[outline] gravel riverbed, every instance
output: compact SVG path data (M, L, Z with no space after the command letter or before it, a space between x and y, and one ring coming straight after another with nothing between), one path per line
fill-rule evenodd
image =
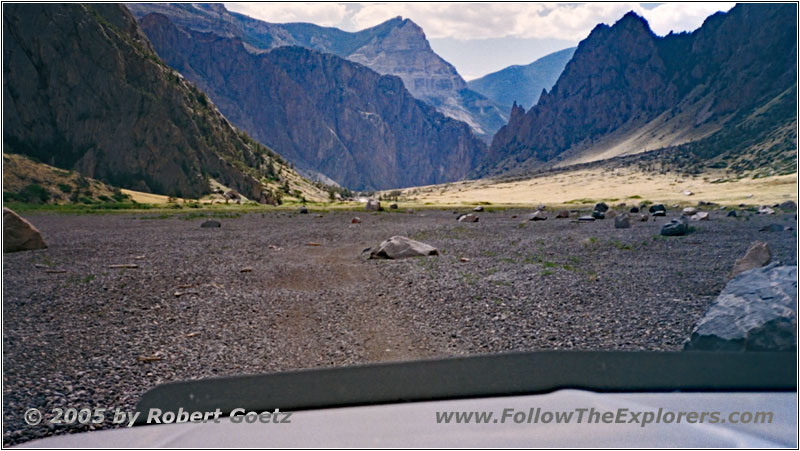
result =
M49 413L55 407L97 407L132 409L145 390L169 381L376 362L526 350L563 349L598 350L680 350L693 325L725 285L727 273L755 239L768 242L774 261L797 264L795 214L730 218L720 211L712 211L711 220L691 224L697 229L687 237L659 237L659 228L675 214L644 223L634 221L630 229L615 229L613 219L581 224L564 218L525 223L521 218L529 211L485 211L477 223L459 223L451 210L427 210L414 213L315 212L305 215L274 211L219 218L222 228L199 228L206 218L142 213L97 215L23 214L44 233L49 249L3 255L3 386L4 444L9 445L48 435L86 430L84 426L25 425L22 414L32 406ZM442 255L395 261L366 259L365 250L394 235L404 235L437 247ZM782 232L759 232L760 227L775 222L794 229ZM353 216L360 216L362 224L350 224ZM133 268L115 268L110 265L137 265Z

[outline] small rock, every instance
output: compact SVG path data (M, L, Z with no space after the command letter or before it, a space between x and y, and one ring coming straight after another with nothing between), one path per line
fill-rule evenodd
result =
M614 218L614 225L616 229L625 229L630 228L630 216L627 212L619 215Z
M460 260L460 262L469 262L470 260L469 258L461 257Z
M353 217L351 220L351 224L359 224L363 221L358 217Z
M595 221L595 218L592 216L580 216L578 219L578 221L585 222L590 222Z
M602 202L598 203L597 203L594 208L594 211L603 212L603 213L607 211L609 207L608 206L606 203Z
M687 207L682 210L681 216L692 216L698 213L698 209L694 207Z
M779 208L785 211L796 211L797 209L797 204L793 201L789 200L784 202L779 205Z
M666 211L662 210L658 210L652 213L653 217L662 217L666 216Z
M539 204L536 209L538 211L542 211L546 210L546 206L543 204Z
M759 231L764 232L781 232L785 230L785 227L781 224L774 223L763 227L759 229Z
M730 279L745 271L767 265L771 259L771 253L767 243L760 241L755 241L750 246L744 256L736 261L729 275Z
M663 236L681 236L685 235L689 233L689 228L685 216L680 219L674 219L669 222L662 227L660 234Z
M202 223L200 227L203 228L217 228L221 227L221 223L219 221L213 220L207 220Z
M468 222L472 223L477 222L479 221L479 217L476 215L469 213L471 214L466 214L462 215L457 218L458 222Z
M775 214L775 212L772 208L765 206L761 206L758 210L757 214L762 215L770 215Z
M683 195L688 196L692 196L694 193L688 190L684 190L683 193Z
M656 212L658 211L662 211L666 213L666 207L662 204L656 204L649 207L649 211L651 214Z
M538 210L533 213L529 214L526 216L526 220L531 221L537 221L546 220L548 216L547 215L544 210Z
M710 219L709 213L707 212L697 212L697 213L691 216L689 220L696 221L706 221Z
M301 214L308 214L308 210L305 206L301 206L298 210L298 213Z
M560 211L559 211L555 217L555 218L559 219L563 219L571 217L568 210L562 210Z
M484 207L480 206L477 206L473 208L474 213L475 212L480 212L484 211Z
M378 249L372 251L370 255L370 259L398 259L421 256L435 255L439 255L438 250L430 245L401 236L394 236L379 245Z
M736 210L732 210L728 212L726 216L729 217L737 217L737 213Z
M389 208L392 209L398 209L398 205L395 203L391 203L393 204L390 204Z
M617 215L616 211L612 210L607 210L609 211L605 212L605 218L608 219L612 219L616 217Z
M245 267L240 269L240 273L252 272L253 270L253 268L251 267Z
M642 222L647 222L649 219L649 215L645 213L642 213L639 217L639 221Z
M605 219L605 215L604 212L595 210L591 214L592 217L596 219Z
M631 214L632 213L639 213L640 209L639 208L634 206L635 207L633 207L629 210Z

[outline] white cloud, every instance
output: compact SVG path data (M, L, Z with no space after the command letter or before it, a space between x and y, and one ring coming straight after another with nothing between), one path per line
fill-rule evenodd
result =
M335 26L353 31L370 27L397 16L409 18L421 26L429 38L453 38L461 40L510 37L529 38L551 38L578 41L586 37L598 23L613 24L627 12L632 10L646 18L654 32L662 36L672 31L690 31L699 27L708 15L720 10L727 11L734 3L664 3L647 9L634 2L571 4L561 3L430 3L363 3L359 5L334 3L229 3L227 8L270 22L310 22L325 26Z

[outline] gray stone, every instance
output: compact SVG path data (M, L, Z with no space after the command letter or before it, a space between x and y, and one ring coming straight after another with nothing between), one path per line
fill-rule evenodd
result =
M760 241L755 241L750 246L744 256L736 261L728 277L732 278L745 271L764 266L768 264L771 259L771 253L767 243Z
M625 229L630 228L630 216L627 212L619 215L614 218L614 227L617 229Z
M705 221L709 220L710 217L708 212L697 212L697 213L691 216L689 220L696 221Z
M666 207L662 204L657 204L649 207L649 211L651 214L660 211L662 211L666 213Z
M560 210L555 217L557 219L562 219L569 218L570 216L570 214L568 210Z
M605 219L605 215L604 212L598 211L596 210L592 212L591 216L596 219Z
M632 213L639 213L640 209L638 207L634 206L629 210L631 214Z
M758 209L757 214L762 215L770 215L775 214L775 211L771 208L767 206L762 206Z
M472 210L476 212L480 212L484 211L484 207L480 206L477 206Z
M465 214L458 217L457 220L460 222L478 222L479 218L478 216L470 213L471 214Z
M594 211L605 212L609 209L608 205L603 202L599 202L601 203L597 203L594 208Z
M652 212L653 217L662 217L666 216L666 211L662 210L657 210L654 212Z
M784 202L779 205L779 208L786 211L796 211L797 209L797 204L793 201L789 200Z
M536 211L542 211L546 210L546 206L542 204L539 204L536 209L538 210Z
M578 221L587 222L595 221L595 218L592 216L580 216L578 219Z
M438 250L430 245L401 236L394 236L389 239L382 242L377 249L373 250L370 255L370 259L399 259L422 256L435 255L439 255Z
M47 246L41 234L35 226L8 208L3 207L3 253L30 250L45 249Z
M684 216L692 216L698 213L698 209L694 207L687 207L682 210L681 215Z
M647 222L649 219L649 215L645 213L642 213L639 217L639 221L642 222Z
M365 210L368 211L380 211L381 207L380 202L374 199L369 199L366 204L365 206Z
M298 213L301 214L308 214L308 211L306 207L304 206L302 206L298 209Z
M661 236L681 236L685 235L689 233L689 228L688 223L685 217L680 218L682 219L674 219L669 222L663 226L660 232Z
M219 228L221 227L221 223L219 221L213 220L207 220L202 223L200 227L203 228Z
M780 266L774 264L767 267L754 269L742 273L728 282L724 289L695 327L683 349L687 350L730 351L796 351L797 343L797 266Z
M526 220L531 221L535 221L546 220L548 217L546 213L542 210L538 210L533 213L526 215Z
M736 210L732 210L728 212L726 216L729 217L736 217L738 216Z
M785 227L781 224L774 223L763 227L759 229L759 231L764 232L781 232L785 230Z

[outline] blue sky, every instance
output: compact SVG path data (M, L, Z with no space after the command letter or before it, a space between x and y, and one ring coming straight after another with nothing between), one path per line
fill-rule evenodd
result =
M455 66L461 75L468 79L476 78L514 64L527 64L542 56L564 48L576 45L599 23L613 24L627 12L632 10L645 17L656 34L664 35L670 32L691 31L699 27L708 16L716 12L729 10L734 4L714 2L670 3L441 3L432 2L411 3L226 3L228 9L270 22L307 22L354 31L370 27L397 16L409 18L422 27L436 52Z

